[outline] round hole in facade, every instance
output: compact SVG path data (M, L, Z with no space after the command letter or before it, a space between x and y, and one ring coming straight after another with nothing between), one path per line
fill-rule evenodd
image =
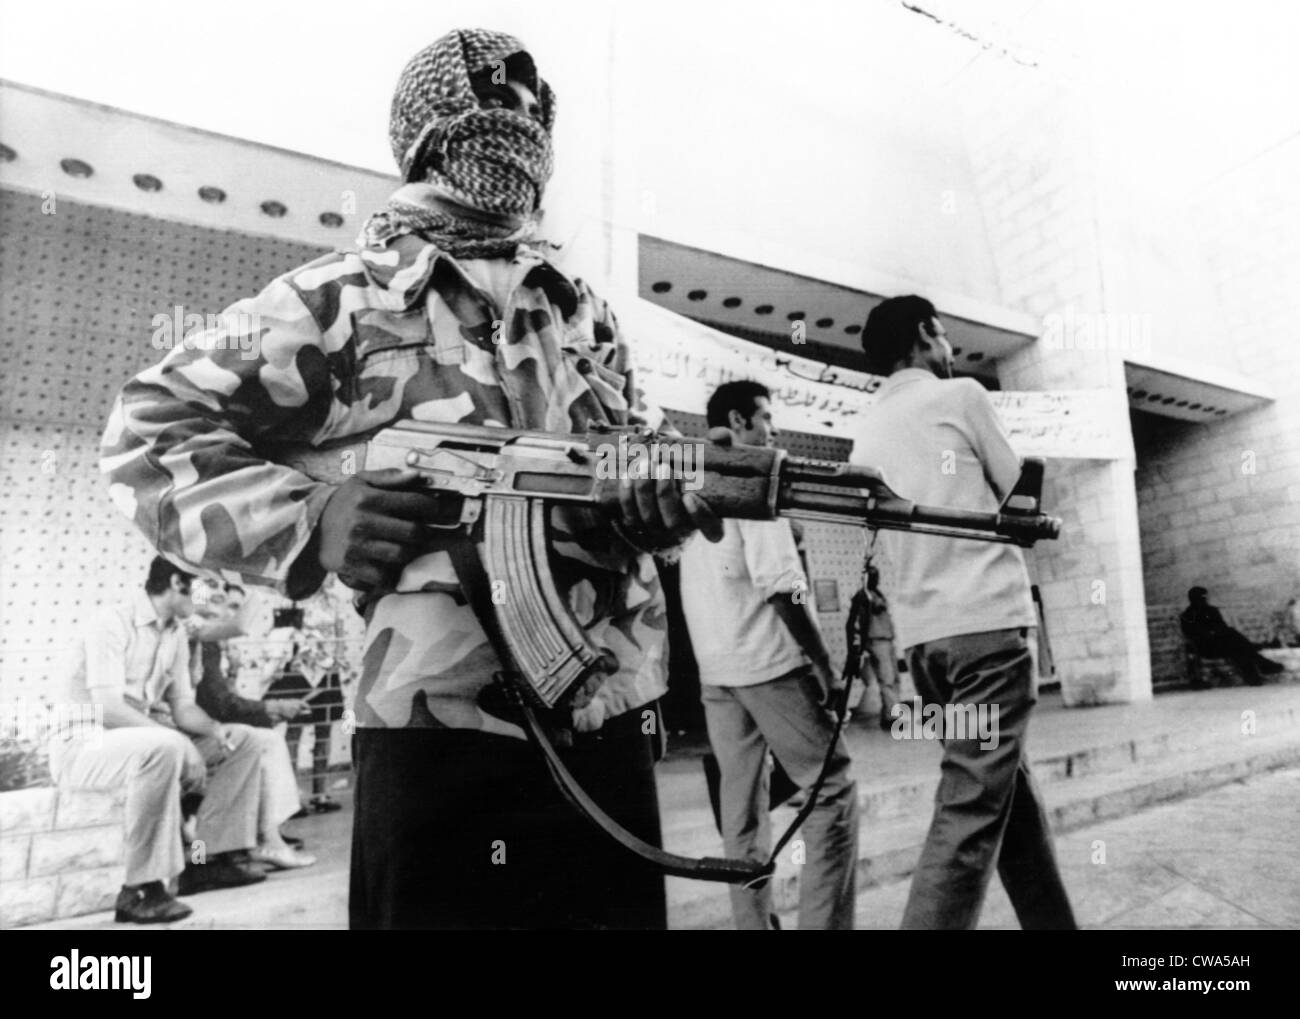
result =
M742 302L740 298L732 296L724 299L722 303L725 308L736 308L740 306Z
M979 361L983 359L984 355L982 351L975 351L967 355L967 359L970 361Z
M845 327L844 332L848 335L856 335L860 333L862 329L862 325L854 324Z
M834 324L834 320L828 317L824 317L816 320L816 326L820 329L830 329Z
M322 225L329 228L338 228L342 226L344 221L340 214L333 212L325 212L320 214L319 220Z
M1173 403L1176 401L1176 397L1170 396L1162 399L1162 405L1168 405Z
M794 311L787 314L787 319L792 322L802 320L806 318L806 313L803 311Z
M772 305L769 304L757 305L754 310L757 315L767 315L772 313L774 309Z
M0 162L14 162L17 158L17 154L14 149L7 145L0 143Z
M661 294L669 292L672 288L672 283L668 281L656 281L651 288L654 293Z
M161 191L163 187L161 180L155 176L148 174L135 174L132 178L133 184L139 189L146 192L153 193Z
M1156 393L1152 393L1147 395L1146 399L1150 402L1158 402L1161 398L1160 394Z
M1142 389L1138 389L1134 390L1129 390L1135 399L1140 399L1145 398L1148 394L1146 390Z
M260 208L263 213L272 218L282 218L286 215L288 210L286 205L281 202L274 200L268 200L261 203Z
M1216 416L1222 416L1227 414L1227 409L1218 409L1214 412Z
M198 189L198 195L202 201L212 204L221 204L226 200L227 196L225 191L220 188L213 186L203 186Z
M953 356L959 356L962 352L963 348L959 347L953 347L952 352Z
M1179 408L1184 408L1188 406L1188 401L1184 399L1177 402L1175 406Z
M701 301L707 298L708 294L706 290L696 289L688 292L687 296L690 301Z
M1197 403L1193 403L1189 405L1188 410L1198 410L1202 408L1202 406L1198 401Z
M85 161L73 158L66 158L60 161L60 167L67 174L75 178L88 178L94 174L93 168Z

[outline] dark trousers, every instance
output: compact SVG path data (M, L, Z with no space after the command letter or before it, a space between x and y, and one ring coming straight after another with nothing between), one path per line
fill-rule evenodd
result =
M471 730L360 729L352 736L356 781L349 910L352 929L665 929L666 901L662 874L612 841L564 800L554 787L536 749L523 741ZM609 721L599 734L578 735L574 748L560 752L569 768L590 795L621 825L653 845L662 844L650 737L642 733L642 711L636 710Z
M929 642L909 649L909 664L917 690L925 704L997 705L999 735L995 745L983 749L980 739L945 739L935 811L918 866L913 877L902 925L903 929L974 929L995 864L1023 929L1074 929L1076 925L1055 858L1048 822L1030 771L1024 743L1028 721L1036 697L1026 628L970 634Z
M1235 629L1227 629L1208 638L1203 638L1197 642L1197 650L1203 657L1227 659L1233 663L1243 675L1248 684L1261 682L1260 669L1261 664L1267 670L1272 670L1273 662L1257 653L1254 643Z

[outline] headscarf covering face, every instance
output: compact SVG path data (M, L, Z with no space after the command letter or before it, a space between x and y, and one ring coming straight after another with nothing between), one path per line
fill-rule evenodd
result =
M487 251L502 253L536 231L543 191L552 171L551 129L555 113L554 97L518 38L486 30L459 30L449 33L416 55L402 72L392 101L389 141L405 181L427 183L438 194L488 215L486 220L461 217L400 202L390 203L381 227L404 226L423 234L453 253L488 258ZM538 117L507 109L483 109L472 85L472 75L484 73L504 75L507 59L517 75L522 71L539 102Z

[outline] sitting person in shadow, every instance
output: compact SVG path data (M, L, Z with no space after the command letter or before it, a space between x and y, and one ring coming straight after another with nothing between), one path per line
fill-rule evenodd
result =
M1239 670L1248 685L1261 685L1264 681L1263 677L1283 671L1283 666L1259 654L1251 641L1225 621L1220 610L1208 602L1208 590L1197 585L1188 591L1189 605L1180 615L1180 628L1194 650L1203 657L1227 659ZM1205 686L1198 676L1195 686Z

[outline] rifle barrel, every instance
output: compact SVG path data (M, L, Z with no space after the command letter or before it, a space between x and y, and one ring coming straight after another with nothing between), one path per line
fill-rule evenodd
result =
M919 505L903 499L882 500L866 494L812 490L794 484L783 491L778 500L779 509L800 512L828 514L861 522L864 526L905 527L920 525L956 528L976 533L997 534L999 514Z
M919 505L898 497L878 498L867 494L808 488L796 483L783 485L778 500L778 512L842 523L855 523L860 526L993 542L1012 543L1028 548L1038 540L1055 538L1059 533L1060 521L1042 514L1018 516L1014 514L979 512L943 507Z

